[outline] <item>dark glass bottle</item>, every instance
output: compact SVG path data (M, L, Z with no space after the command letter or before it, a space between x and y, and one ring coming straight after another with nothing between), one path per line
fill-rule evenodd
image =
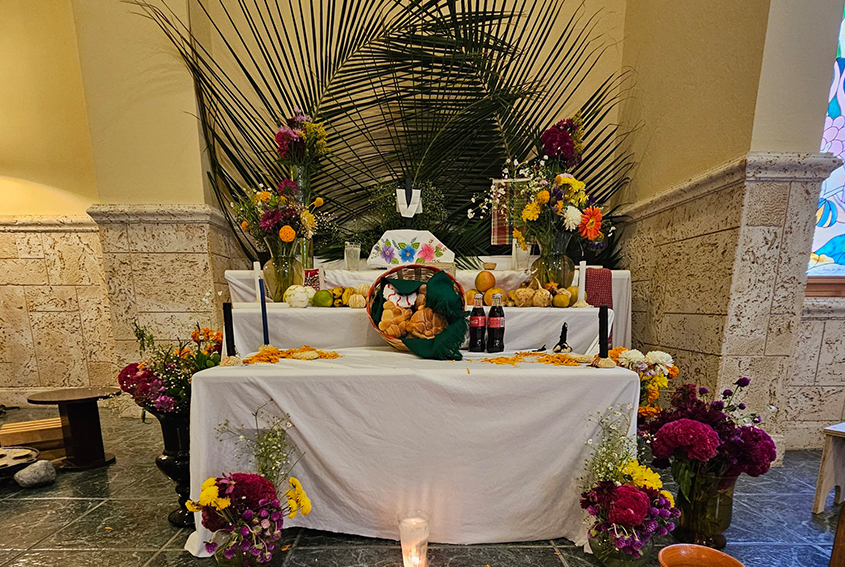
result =
M476 294L474 298L474 306L470 314L469 345L470 352L484 352L486 346L485 342L486 316L483 306L483 298L482 294Z
M492 305L487 318L487 352L491 353L502 352L504 348L505 318L502 303L502 294L493 294Z

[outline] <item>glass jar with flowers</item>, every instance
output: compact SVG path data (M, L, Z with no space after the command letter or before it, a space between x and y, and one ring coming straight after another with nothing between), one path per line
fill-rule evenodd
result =
M319 168L323 159L329 154L326 131L322 122L315 122L300 109L295 109L293 116L287 119L286 123L280 126L275 135L279 163L288 167L293 181L297 188L297 202L302 207L307 207L311 200L312 194L311 185L313 176ZM304 269L313 269L314 265L312 235L303 234L302 238L297 241L297 251Z
M565 120L554 125L541 136L545 156L532 161L520 164L517 160L510 160L504 165L502 178L494 180L488 193L482 197L479 207L481 214L493 212L508 219L509 226L513 227L512 236L523 250L527 250L529 243L536 242L540 249L540 257L532 264L531 273L544 286L570 287L574 274L574 263L568 254L572 241L587 241L600 249L613 229L603 218L601 210L587 193L585 184L567 172L579 162L583 147L580 116L574 118ZM475 211L470 209L467 216L474 217Z
M630 435L630 406L610 410L597 419L602 437L587 464L586 473L582 480L581 506L588 514L590 550L605 567L634 567L646 563L653 548L652 537L666 535L675 528L674 520L681 514L674 506L672 495L663 489L659 475L637 461L636 440Z
M718 399L708 400L708 388L687 384L677 387L671 398L671 408L663 409L651 419L640 425L640 432L650 443L653 456L653 465L659 468L670 468L679 488L678 503L681 515L675 535L679 540L721 549L727 544L723 532L730 526L733 503L733 491L737 479L743 472L754 477L765 474L776 457L776 447L770 436L756 425L760 423L760 415L743 413L747 405L736 398L737 394L749 385L750 380L744 377L737 380L732 387L722 391Z
M222 332L198 327L191 333L192 342L175 345L156 345L153 335L145 328L135 323L135 334L139 344L141 362L130 364L121 371L118 378L121 389L133 397L135 402L146 412L152 413L159 421L164 442L164 451L156 459L156 465L168 477L176 482L176 491L179 497L179 508L170 513L168 519L171 524L178 527L194 527L193 515L186 508L189 492L189 415L192 375L198 371L219 365L222 345Z
M241 229L252 237L259 247L268 250L271 257L264 267L264 276L267 284L268 294L274 302L282 302L285 290L295 284L301 285L304 280L303 264L296 259L297 253L301 253L301 239L310 240L321 223L322 218L315 210L325 203L319 197L303 206L299 188L295 182L289 179L283 179L278 185L275 191L271 191L262 185L234 204L235 215L241 224Z

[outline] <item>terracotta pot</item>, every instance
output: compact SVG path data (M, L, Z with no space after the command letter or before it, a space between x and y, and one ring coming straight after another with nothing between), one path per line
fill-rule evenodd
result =
M661 567L744 567L742 563L722 552L708 547L691 544L677 544L664 547L658 554L658 559Z

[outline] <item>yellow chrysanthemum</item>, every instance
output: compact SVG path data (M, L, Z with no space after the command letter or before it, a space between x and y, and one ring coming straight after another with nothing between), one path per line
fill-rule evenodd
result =
M202 506L211 506L218 498L218 489L216 485L212 485L202 489L199 499L199 504Z
M547 204L550 198L550 195L549 191L545 190L541 190L537 195L536 199L539 204Z
M660 495L664 496L669 502L671 507L674 507L675 505L674 499L673 495L669 492L665 490L660 490Z
M303 499L301 509L302 514L306 516L310 514L312 507L311 502L309 498L303 494Z
M523 233L514 227L512 235L519 245L522 250L527 250L527 245Z
M200 505L193 501L189 500L185 502L185 505L186 509L191 512L200 512L202 508Z
M215 508L222 511L223 510L227 508L231 505L231 502L229 498L218 498L215 503Z
M525 207L522 212L521 216L523 220L527 222L531 221L535 221L539 217L540 211L540 207L538 203L534 202L529 202Z
M265 203L269 202L271 196L270 192L266 191L263 191L256 193L256 199Z
M302 221L305 227L307 227L310 231L314 228L316 223L314 215L308 211L303 211L301 215Z
M317 207L321 207L324 203L324 201L322 197L317 197L314 202L314 206Z
M638 487L644 487L658 490L662 488L662 483L658 473L645 466L640 465L635 459L627 463L623 469L623 474L629 475L632 479L633 484Z
M290 485L296 493L302 491L302 486L300 481L296 478L291 476L288 480Z
M296 237L296 232L292 227L288 225L284 225L279 232L279 236L282 241L288 243L293 241Z
M668 387L668 379L666 375L662 374L658 374L653 377L653 384L658 388L664 388Z

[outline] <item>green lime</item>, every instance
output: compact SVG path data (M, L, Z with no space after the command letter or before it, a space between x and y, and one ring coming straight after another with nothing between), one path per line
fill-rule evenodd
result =
M311 301L313 306L320 307L331 307L333 302L333 296L331 292L327 290L316 291Z

